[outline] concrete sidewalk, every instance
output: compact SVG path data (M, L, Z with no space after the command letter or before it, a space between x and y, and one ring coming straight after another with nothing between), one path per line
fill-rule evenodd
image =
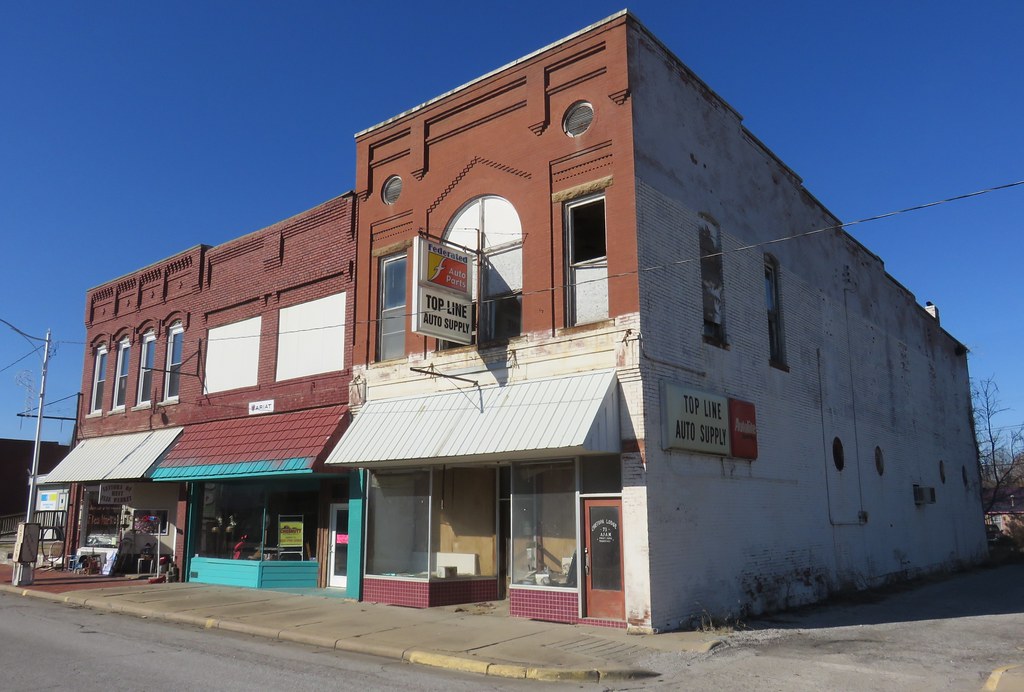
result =
M651 666L661 654L704 653L719 643L713 636L693 631L652 635L628 635L622 630L580 625L555 624L509 617L503 603L485 603L420 610L358 602L331 596L320 590L298 593L193 584L149 584L144 580L112 584L95 579L77 583L62 593L55 593L42 578L29 588L11 587L9 573L0 591L115 612L327 648L402 660L412 663L500 677L545 680L597 681L626 680L659 675ZM0 568L0 578L10 570Z

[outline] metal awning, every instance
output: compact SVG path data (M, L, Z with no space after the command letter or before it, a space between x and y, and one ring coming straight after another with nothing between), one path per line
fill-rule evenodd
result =
M154 481L193 481L303 474L311 474L319 469L318 460L322 461L341 434L348 419L346 406L339 405L288 413L268 414L189 425L173 448L161 459L151 474Z
M601 371L478 389L472 388L432 395L371 401L365 404L340 442L327 458L326 464L358 466L406 466L415 464L513 461L598 453L619 453L620 435L615 371Z
M47 475L46 483L88 482L122 480L135 480L146 478L149 471L179 435L183 428L174 427L144 432L91 438L82 441Z

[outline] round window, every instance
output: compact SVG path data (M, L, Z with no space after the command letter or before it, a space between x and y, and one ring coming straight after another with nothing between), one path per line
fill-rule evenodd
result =
M844 451L842 441L837 437L835 437L832 446L833 458L834 464L837 470L842 471L845 465Z
M883 453L880 447L876 446L874 454L875 454L875 462L876 470L879 476L882 476L884 473L884 460Z
M385 204L392 205L398 200L401 194L403 185L402 180L399 176L395 175L388 178L385 182L382 189L382 199Z
M567 110L563 120L563 129L566 134L571 137L576 137L581 135L587 131L593 122L594 112L592 105L586 102L577 102Z

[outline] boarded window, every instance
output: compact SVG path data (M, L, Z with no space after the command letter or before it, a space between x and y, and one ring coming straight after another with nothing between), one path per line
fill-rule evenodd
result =
M280 310L276 380L283 380L317 374L342 370L344 366L345 305L346 299L345 293L341 293L289 307Z
M211 393L244 387L255 386L257 381L261 323L261 316L210 329L205 372L205 393Z

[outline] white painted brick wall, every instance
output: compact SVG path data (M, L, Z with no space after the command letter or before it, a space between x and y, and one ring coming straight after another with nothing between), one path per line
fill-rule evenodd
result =
M635 74L642 86L634 91L640 283L643 384L651 627L674 628L704 613L718 617L782 608L820 599L833 589L874 585L897 578L978 561L985 551L965 356L905 290L889 278L879 260L842 232L830 231L744 251L738 248L834 225L834 219L805 193L796 178L743 131L738 116L661 58L661 47L638 41ZM751 401L757 406L759 458L754 462L661 450L659 383L665 380ZM697 231L700 212L711 214L720 225L725 250L723 307L727 349L703 343ZM777 258L788 371L770 366L763 284L764 252ZM936 505L914 506L912 484L936 487ZM842 440L846 467L839 472L832 462L832 439ZM875 471L875 446L884 452L884 475ZM939 480L939 460L946 464L946 482Z

